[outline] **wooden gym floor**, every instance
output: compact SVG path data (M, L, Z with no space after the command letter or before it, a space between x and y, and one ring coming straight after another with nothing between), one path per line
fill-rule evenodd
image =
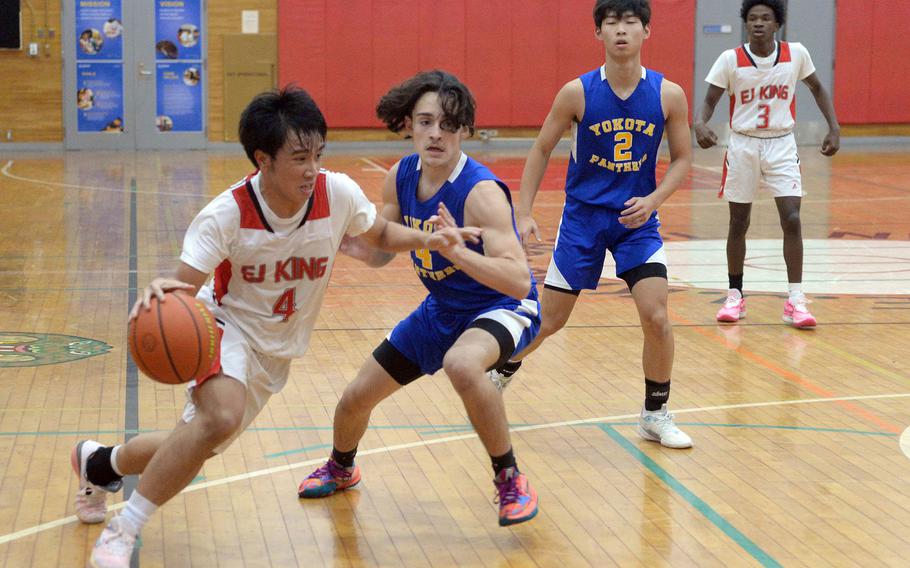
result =
M820 325L814 332L791 329L780 321L786 286L777 213L766 194L754 207L745 282L749 303L748 319L733 327L713 321L727 283L723 247L727 223L726 205L715 198L722 153L698 151L690 181L660 210L671 263L671 309L677 348L670 408L697 445L692 450L670 450L638 439L634 425L642 400L641 334L630 295L608 268L597 292L583 293L568 326L530 358L505 394L517 458L540 494L540 514L534 521L508 529L497 527L489 461L468 423L463 407L444 376L425 377L378 406L361 448L362 485L330 499L304 502L296 499L296 486L329 452L333 409L343 389L376 344L425 295L403 255L378 271L342 257L337 264L309 354L294 364L289 385L225 454L209 461L194 484L160 510L143 532L140 566L803 566L906 565L910 550L910 436L899 442L910 421L910 242L910 154L907 150L859 147L828 160L803 147L805 280ZM136 376L125 347L126 314L136 286L174 268L185 228L197 210L251 168L239 153L74 153L0 155L0 553L0 566L82 566L102 526L83 526L74 518L70 447L82 438L114 443L137 431L168 430L181 414L183 391ZM530 261L540 282L547 266L562 204L565 152L551 166L536 208L545 241L532 247ZM351 174L377 202L381 180L402 146L377 146L373 151L329 154L324 166ZM473 153L517 189L525 151L495 151L485 144ZM14 347L42 334L74 336L35 356Z

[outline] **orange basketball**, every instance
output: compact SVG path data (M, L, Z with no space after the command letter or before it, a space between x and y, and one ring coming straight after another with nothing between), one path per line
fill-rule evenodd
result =
M128 336L130 353L139 370L144 374L160 383L179 384L207 376L219 352L220 339L213 315L200 301L182 291L166 292L165 301L161 302L155 297L151 298L149 310L140 309L138 317L130 322Z

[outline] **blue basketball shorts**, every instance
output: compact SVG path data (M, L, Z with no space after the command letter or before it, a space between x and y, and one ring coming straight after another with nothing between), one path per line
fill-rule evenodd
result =
M546 286L571 291L596 288L603 271L606 251L610 251L615 262L617 276L647 263L667 264L663 242L658 230L660 225L656 212L643 226L633 229L628 229L619 223L620 211L592 206L567 199L545 281Z
M526 299L521 301L511 300L478 312L457 313L440 307L432 296L428 296L416 309L393 329L386 341L413 365L396 366L385 363L397 357L376 357L380 364L400 383L405 384L414 380L423 374L433 374L441 368L445 354L468 328L478 327L489 332L499 343L501 353L497 365L503 363L512 355L521 351L536 337L540 329L540 306L538 300ZM401 370L404 366L412 371Z

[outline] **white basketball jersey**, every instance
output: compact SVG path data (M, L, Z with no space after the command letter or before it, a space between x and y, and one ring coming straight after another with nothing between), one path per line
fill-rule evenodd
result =
M259 190L259 173L251 175L215 198L194 219L186 233L181 260L199 271L214 275L214 280L202 288L197 295L213 312L216 318L228 320L244 333L253 349L267 355L283 358L299 357L305 353L327 287L337 251L344 235L356 236L368 230L375 221L376 209L353 180L346 175L322 170L318 176L313 193L299 215L299 223L283 231L275 229L288 223L270 211Z
M778 42L774 53L764 58L756 57L749 49L747 44L723 52L711 68L706 81L726 90L730 97L730 126L733 131L749 136L764 138L780 137L791 132L795 124L797 83L814 73L815 69L808 52L800 43Z

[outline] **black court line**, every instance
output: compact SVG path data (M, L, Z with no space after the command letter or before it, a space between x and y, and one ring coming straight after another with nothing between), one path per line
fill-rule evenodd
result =
M130 182L129 217L129 245L128 302L127 309L130 310L136 301L138 292L137 285L137 187L136 178L132 177ZM138 429L138 370L132 358L127 353L126 376L124 439L124 444L137 435ZM124 499L128 500L136 487L138 476L131 475L124 478ZM139 568L139 547L137 546L133 551L130 564L131 568Z

